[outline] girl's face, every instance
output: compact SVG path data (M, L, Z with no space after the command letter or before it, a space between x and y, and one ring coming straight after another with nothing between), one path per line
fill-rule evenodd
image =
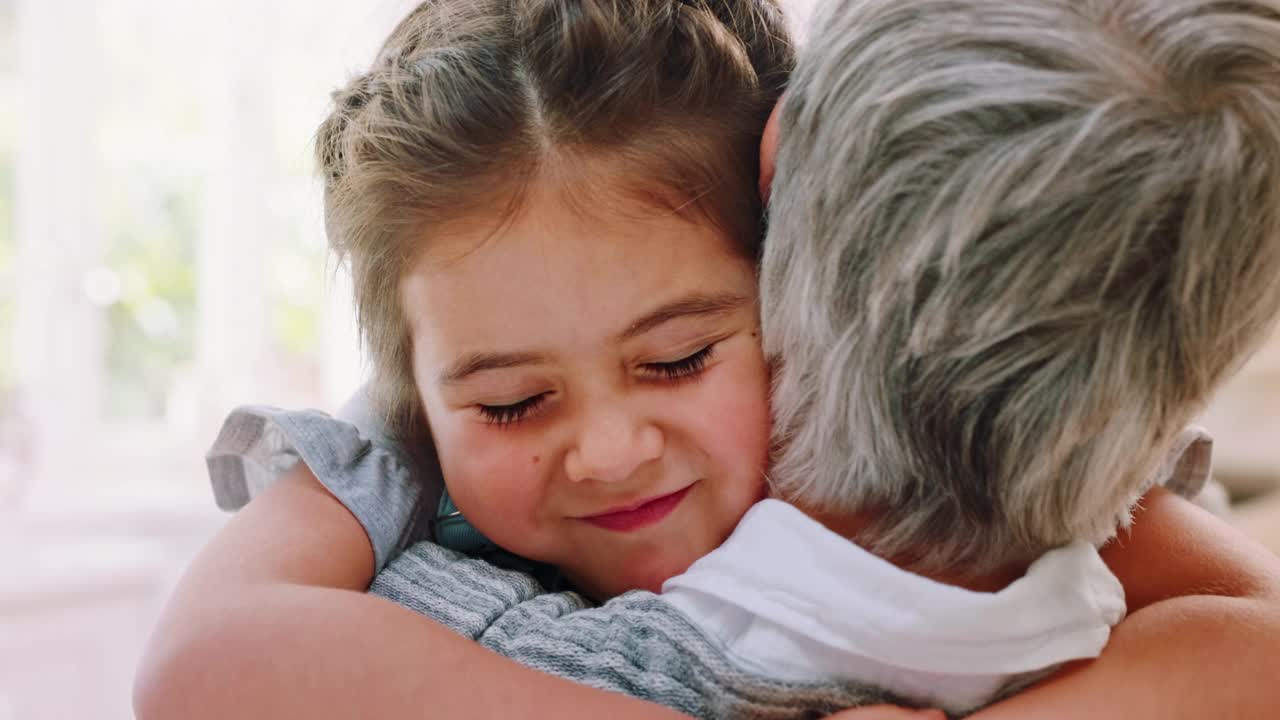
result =
M403 282L401 292L414 342L414 371L451 497L471 523L494 542L522 556L556 565L582 590L602 599L636 587L657 591L664 581L719 545L762 492L768 440L767 371L759 343L754 268L724 235L705 225L637 204L611 200L608 209L585 212L567 207L556 192L535 188L517 218L496 228L490 219L432 235L431 246Z

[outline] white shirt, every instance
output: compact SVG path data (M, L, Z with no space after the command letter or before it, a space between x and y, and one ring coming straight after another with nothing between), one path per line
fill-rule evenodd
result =
M777 500L764 500L750 509L726 543L665 584L662 595L715 641L740 667L772 677L798 681L845 679L874 684L907 700L961 714L989 702L1011 683L1039 677L1066 660L1097 657L1109 638L1110 628L1125 616L1124 590L1091 545L1081 542L1050 551L1033 563L1024 576L997 593L981 593L943 584L901 569L832 532L792 506Z

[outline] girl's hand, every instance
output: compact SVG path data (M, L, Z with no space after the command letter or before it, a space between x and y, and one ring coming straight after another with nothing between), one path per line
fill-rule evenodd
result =
M876 705L850 709L828 716L829 720L946 720L946 716L943 711L935 709L920 710L905 708L889 705Z

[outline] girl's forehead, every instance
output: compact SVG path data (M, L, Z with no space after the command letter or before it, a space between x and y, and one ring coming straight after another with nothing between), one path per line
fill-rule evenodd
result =
M693 264L710 271L737 264L743 254L738 244L702 213L667 204L658 193L641 193L603 178L594 188L586 182L534 182L517 197L502 197L483 207L420 233L420 257L413 269L444 283L469 277L473 281L514 272L526 274L535 271L604 275L656 257Z
M708 192L682 189L652 175L654 170L606 153L591 155L552 151L528 179L518 171L510 178L496 177L492 194L447 218L437 219L430 231L422 234L419 244L423 255L441 264L470 254L480 245L500 236L542 237L548 241L583 228L590 228L602 239L651 238L654 233L684 235L696 230L699 235L717 235L731 251L754 257L751 238L730 239L733 232L722 208L713 208L703 201Z
M678 214L640 206L616 208L605 204L586 212L549 197L533 194L518 212L501 221L460 223L423 241L432 245L402 282L402 300L417 346L419 337L445 353L486 351L496 346L593 344L618 335L654 307L692 295L755 297L754 265L721 230Z

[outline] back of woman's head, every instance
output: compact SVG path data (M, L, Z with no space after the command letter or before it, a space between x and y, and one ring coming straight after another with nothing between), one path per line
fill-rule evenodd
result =
M325 185L326 228L331 246L352 271L357 319L373 367L375 397L395 431L412 434L421 417L412 380L410 334L397 296L400 281L434 228L463 217L493 216L495 223L519 204L524 186L550 177L587 203L605 202L606 194L583 197L606 166L609 192L623 192L716 225L750 254L758 244L760 207L755 190L758 140L767 116L790 72L792 50L776 0L431 0L416 7L391 34L370 68L333 95L335 106L317 134L317 154Z
M814 23L785 104L769 234L760 271L764 349L785 355L774 391L777 487L790 499L831 510L885 510L860 539L884 556L913 558L917 567L983 573L1076 539L1105 541L1159 467L1179 430L1198 413L1219 383L1264 339L1280 311L1280 4L1272 0L831 0Z

